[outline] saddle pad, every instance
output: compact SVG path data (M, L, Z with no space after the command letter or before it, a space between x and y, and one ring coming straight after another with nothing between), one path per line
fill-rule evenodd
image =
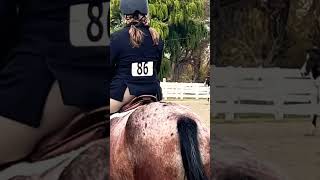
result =
M124 112L112 114L110 117L110 121L111 120L115 118L118 118L130 115L131 113L135 111L138 107L134 108L134 109Z
M26 158L32 162L43 160L51 158L71 151L75 149L79 148L93 141L100 139L105 138L109 136L109 121L106 115L106 108L100 108L100 109L81 115L76 118L68 125L61 131L57 132L57 133L42 140L36 147L33 153Z

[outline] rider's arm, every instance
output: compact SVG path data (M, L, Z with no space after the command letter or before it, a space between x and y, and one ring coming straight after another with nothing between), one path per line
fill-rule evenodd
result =
M116 60L118 55L119 48L117 44L117 38L115 37L118 37L114 34L111 34L110 43L110 62L109 62L111 66L114 66L116 64Z
M113 78L115 71L117 64L117 61L119 53L119 46L117 42L120 41L117 38L116 34L111 34L110 41L111 39L110 44L110 60L109 64L111 68L111 74Z
M14 44L15 44L17 35L16 36L17 24L17 6L15 0L0 0L0 27L0 41L1 39L0 48L0 66L2 62L4 57L8 54L8 52Z

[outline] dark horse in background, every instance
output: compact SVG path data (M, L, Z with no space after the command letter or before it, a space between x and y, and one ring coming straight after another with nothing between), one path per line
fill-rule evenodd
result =
M320 73L320 48L318 47L314 47L312 48L307 50L306 62L304 64L301 70L301 75L303 76L307 76L311 73L314 81L317 88L317 102L319 105L319 93L320 77L319 79ZM315 133L317 129L317 119L319 115L318 114L314 114L312 123L314 128L311 134L311 135L315 135Z

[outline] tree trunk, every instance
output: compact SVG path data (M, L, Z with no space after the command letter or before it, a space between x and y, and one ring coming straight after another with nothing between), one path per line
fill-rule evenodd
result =
M196 60L194 60L193 67L193 74L194 72L193 77L192 83L193 82L199 82L200 78L200 73L201 61L201 57Z
M269 14L270 18L271 30L273 42L267 57L264 62L265 67L266 66L272 66L275 62L276 58L283 52L283 49L288 48L287 45L287 27L289 14L290 6L290 1L288 0L283 0L281 3L277 2L274 6L274 8L271 3L270 7L271 5L271 10Z
M220 41L221 35L220 31L221 25L220 19L221 14L220 9L221 11L220 0L216 0L214 1L213 2L213 6L212 11L214 12L210 12L213 14L213 23L211 23L210 28L211 29L213 30L213 34L211 37L213 38L213 42L212 46L210 46L213 55L211 59L210 57L210 63L211 65L216 64L214 65L219 66L219 55Z
M175 72L175 63L173 62L171 63L171 67L170 78L169 76L170 81L173 81Z
M178 63L173 63L172 66L172 73L173 71L171 80L174 82L178 82L180 78L180 64Z

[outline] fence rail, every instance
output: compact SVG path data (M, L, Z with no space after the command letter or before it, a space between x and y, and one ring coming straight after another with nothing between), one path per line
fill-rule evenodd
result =
M165 82L165 79L163 83L162 81L160 84L162 89L163 94L163 98L166 99L170 98L181 99L189 98L192 99L206 99L210 98L210 88L202 83L185 83L169 82Z
M319 99L319 85L312 78L301 77L299 69L262 68L238 68L228 67L222 68L213 67L211 73L212 85L211 114L216 115L222 113L226 115L226 119L235 119L235 114L252 113L270 114L274 115L275 119L283 119L285 115L306 115L319 114L320 110Z

